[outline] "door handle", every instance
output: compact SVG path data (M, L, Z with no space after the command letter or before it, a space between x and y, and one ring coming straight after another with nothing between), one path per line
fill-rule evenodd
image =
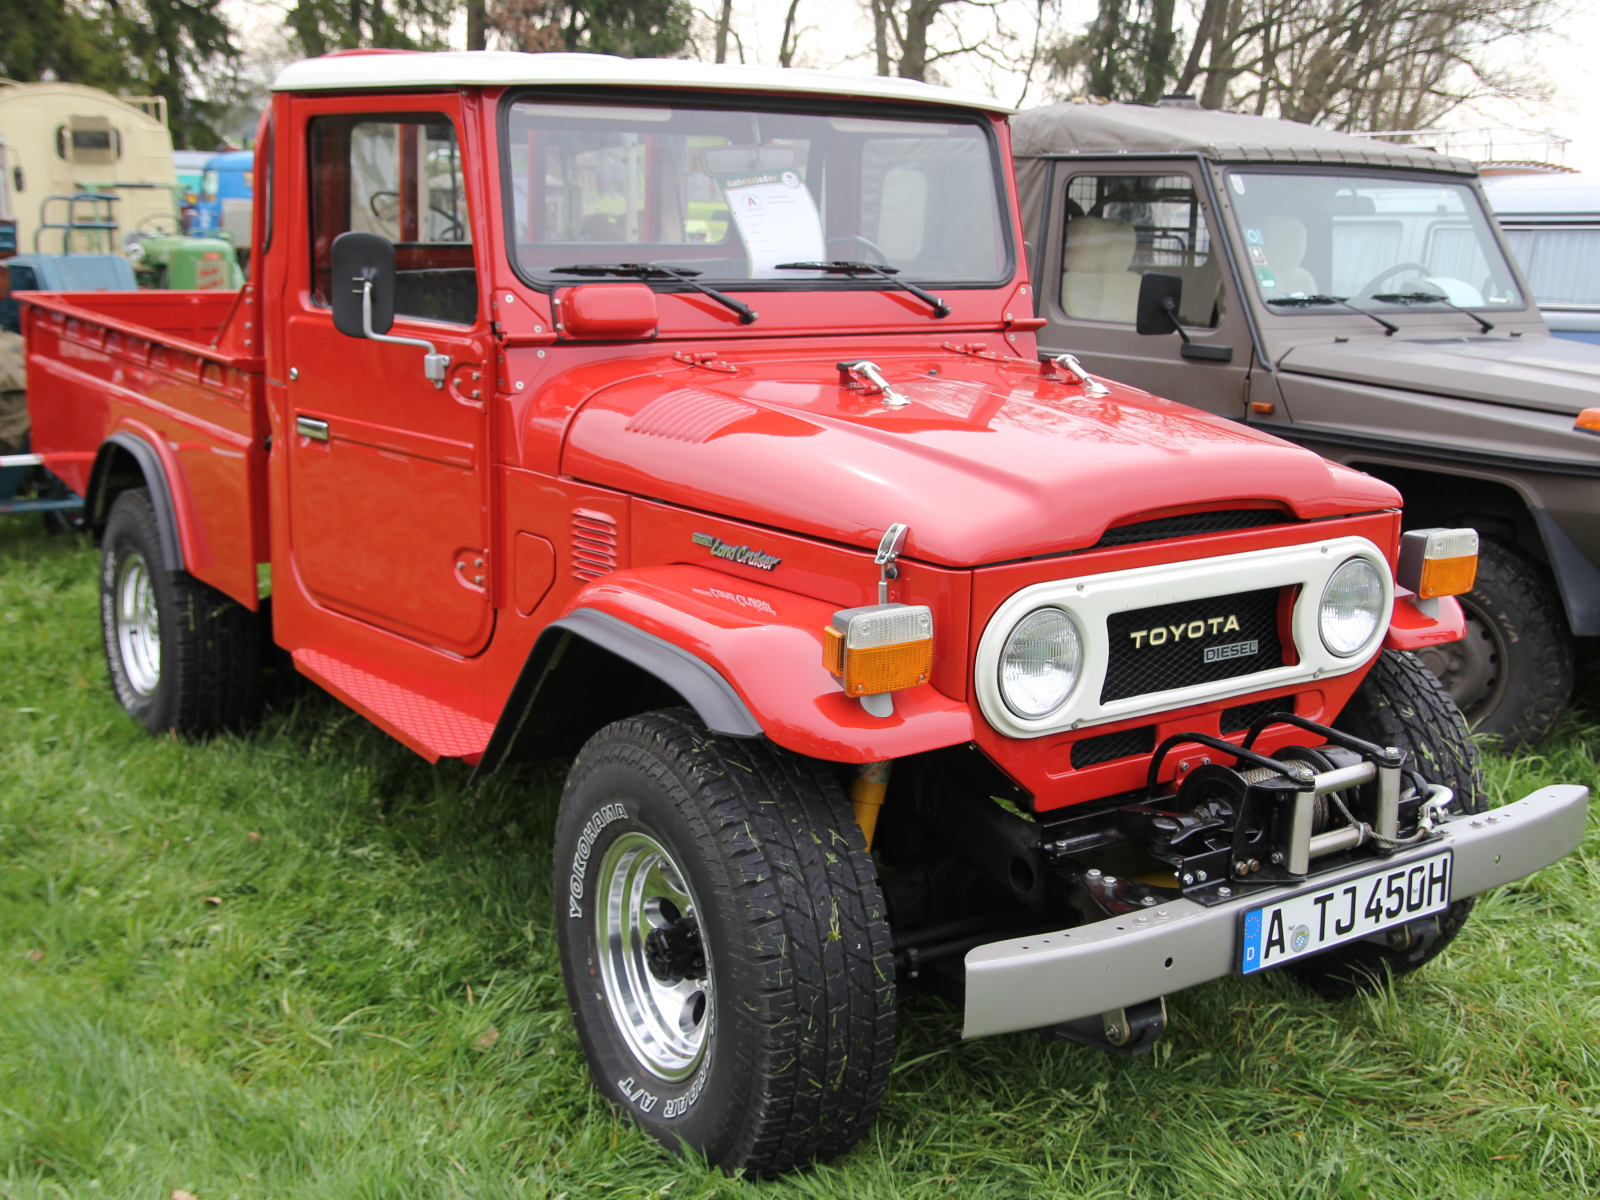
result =
M298 434L312 440L323 442L329 441L329 425L327 421L304 416L296 416L296 429Z

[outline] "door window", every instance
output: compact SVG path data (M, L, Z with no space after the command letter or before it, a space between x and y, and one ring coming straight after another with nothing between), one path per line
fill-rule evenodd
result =
M1141 278L1147 270L1176 275L1184 281L1179 316L1185 327L1216 328L1224 312L1223 269L1191 179L1184 175L1077 175L1068 181L1064 206L1066 211L1060 302L1062 310L1071 318L1133 324Z
M312 209L313 299L320 307L328 304L333 239L351 229L379 234L396 246L395 314L469 326L477 320L478 294L462 160L456 132L449 118L436 112L392 115L332 115L313 118L310 129Z
M1600 228L1509 228L1504 230L1506 239L1522 266L1536 301L1542 304L1600 306Z

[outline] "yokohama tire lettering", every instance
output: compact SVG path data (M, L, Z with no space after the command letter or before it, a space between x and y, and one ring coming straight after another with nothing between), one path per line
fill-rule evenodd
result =
M605 827L617 820L625 818L628 814L621 804L612 803L603 806L591 816L582 829L573 858L569 884L569 918L581 918L583 914L581 904L584 892L585 873L594 841Z

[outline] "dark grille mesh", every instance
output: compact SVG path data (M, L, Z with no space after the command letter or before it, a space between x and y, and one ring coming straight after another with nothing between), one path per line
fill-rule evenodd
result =
M1288 522L1286 514L1269 509L1247 509L1197 513L1138 522L1108 529L1092 548L1103 548L1211 533L1261 527Z
M1110 648L1108 667L1100 701L1104 702L1247 675L1281 666L1282 657L1277 625L1278 587L1112 614L1107 621ZM1232 617L1237 627L1227 627Z
M1071 751L1071 765L1076 769L1135 755L1154 752L1155 744L1155 726L1140 727L1083 739L1073 743Z
M1220 720L1221 732L1225 734L1247 730L1258 721L1280 711L1293 712L1294 699L1291 695L1227 708L1223 710Z

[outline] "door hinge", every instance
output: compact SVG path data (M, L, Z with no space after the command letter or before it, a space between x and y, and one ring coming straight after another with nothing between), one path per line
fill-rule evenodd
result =
M468 548L456 551L454 563L455 575L458 581L473 590L484 591L488 570L488 554L486 550Z

